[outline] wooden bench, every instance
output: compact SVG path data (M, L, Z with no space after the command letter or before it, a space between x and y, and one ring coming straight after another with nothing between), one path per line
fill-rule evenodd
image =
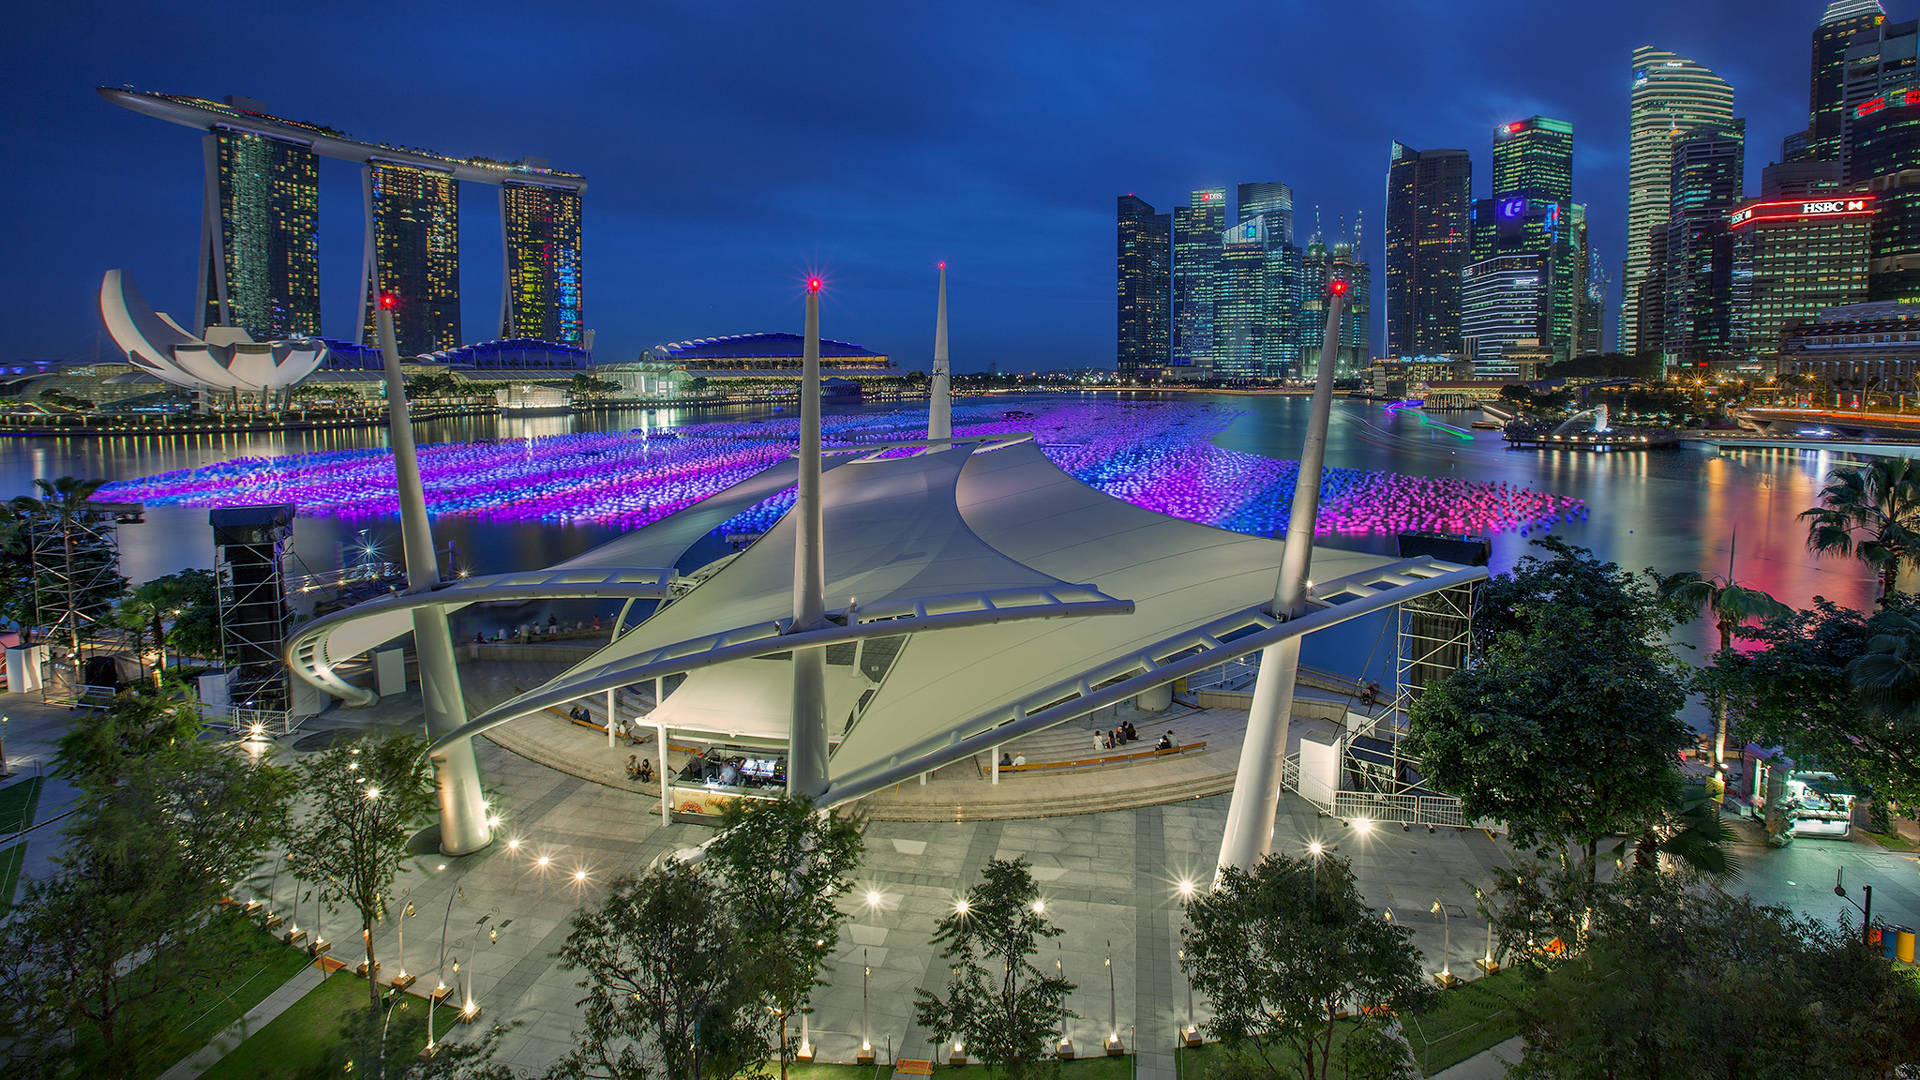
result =
M925 1076L931 1076L933 1069L933 1064L932 1060L910 1059L901 1059L895 1063L894 1075Z
M1106 755L1098 757L1049 762L1030 762L1023 765L1000 765L1001 774L1012 772L1031 772L1101 766L1145 760L1160 757L1176 756L1187 752L1203 750L1207 743L1204 740L1167 749L1151 749L1121 754ZM983 775L991 773L991 764L982 768Z

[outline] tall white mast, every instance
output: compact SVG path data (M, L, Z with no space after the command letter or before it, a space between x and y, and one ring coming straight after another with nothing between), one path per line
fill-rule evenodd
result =
M939 283L935 341L930 386L928 433L929 441L947 439L951 437L951 403L947 308L946 263L942 260L939 264Z

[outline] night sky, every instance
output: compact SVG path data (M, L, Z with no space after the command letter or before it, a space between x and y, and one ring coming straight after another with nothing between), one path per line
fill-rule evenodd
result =
M586 175L586 310L601 362L630 359L651 343L735 332L801 328L803 275L816 269L828 279L822 333L888 351L903 368L925 368L931 350L936 260L949 259L954 364L961 370L1112 366L1114 359L1114 197L1131 190L1168 211L1196 187L1281 179L1295 188L1297 232L1310 233L1316 204L1329 234L1362 212L1374 275L1377 351L1385 168L1389 140L1473 152L1476 196L1485 196L1494 124L1540 112L1575 123L1575 198L1589 203L1593 237L1611 279L1609 343L1623 243L1629 50L1650 43L1699 60L1730 81L1749 127L1748 191L1787 133L1805 127L1810 37L1823 0L1584 3L900 3L631 2L605 5L474 0L431 7L403 4L52 3L20 6L8 18L1 136L9 154L0 283L10 310L0 360L92 358L103 347L93 297L104 268L126 266L153 303L191 322L203 167L195 133L106 103L96 85L260 99L277 115L333 126L365 139L506 159L532 155ZM361 240L358 166L321 159L323 332L351 337ZM496 188L463 186L463 336L478 341L497 332L501 262Z

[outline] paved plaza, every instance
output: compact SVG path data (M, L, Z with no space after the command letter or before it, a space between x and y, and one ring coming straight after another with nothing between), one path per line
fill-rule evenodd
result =
M866 831L867 855L847 907L850 915L809 1030L823 1060L850 1061L865 1034L882 1057L931 1057L935 1050L910 1018L915 989L942 985L947 974L929 940L933 925L991 858L1025 857L1033 866L1051 915L1066 932L1041 960L1057 962L1076 985L1068 1033L1079 1052L1095 1052L1111 1029L1140 1054L1141 1076L1171 1077L1178 1029L1187 1022L1187 988L1178 966L1181 880L1205 884L1220 841L1228 796L1214 795L1131 809L1040 818L955 822L871 820ZM530 1073L566 1052L576 1027L577 977L554 960L573 910L600 897L608 881L712 835L706 826L661 823L655 795L559 771L478 739L483 775L504 823L492 847L465 859L428 855L413 859L395 889L417 912L404 926L404 957L391 922L376 942L387 975L404 963L423 990L442 978L483 1007L485 1022L517 1024L501 1046L506 1061ZM1298 850L1317 837L1351 860L1366 897L1412 930L1428 967L1468 974L1487 941L1470 890L1506 859L1506 847L1478 831L1379 830L1366 838L1288 794L1276 829L1276 848ZM1735 886L1825 919L1839 916L1845 903L1831 894L1835 870L1845 866L1849 885L1874 884L1876 913L1894 923L1920 924L1920 869L1914 858L1861 843L1803 841L1781 852L1746 847L1747 872ZM288 758L325 741L314 736L338 728L387 728L417 722L417 701L399 698L367 711L333 709L280 747ZM86 717L6 696L16 756L43 759L59 729ZM297 885L269 865L260 893L303 929L317 917L311 903L295 907ZM342 959L353 958L351 915L324 913L320 927ZM1011 777L1000 786L1044 793L1051 778ZM1118 770L1130 786L1151 785L1153 764ZM1429 912L1436 898L1453 907L1450 951L1442 918ZM1111 957L1114 993L1109 997L1105 961Z

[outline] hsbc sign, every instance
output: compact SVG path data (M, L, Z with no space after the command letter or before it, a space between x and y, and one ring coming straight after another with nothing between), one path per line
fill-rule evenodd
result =
M1873 200L1871 196L1828 199L1757 202L1746 205L1729 216L1728 223L1730 227L1739 227L1753 222L1792 221L1840 216L1857 216L1871 214L1873 210Z
M1820 215L1864 211L1867 207L1867 199L1848 199L1804 202L1800 212L1804 215Z

